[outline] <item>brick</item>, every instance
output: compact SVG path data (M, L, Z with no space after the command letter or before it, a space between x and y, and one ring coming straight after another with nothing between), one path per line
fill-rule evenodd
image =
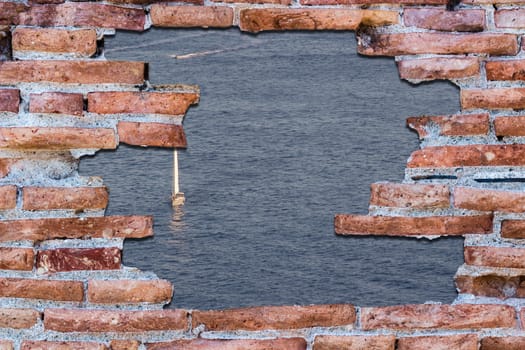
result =
M34 261L34 250L31 248L14 248L7 247L3 248L0 248L0 269L9 270L31 271L33 267Z
M139 350L140 343L138 341L132 340L112 340L110 343L110 349L113 350Z
M513 307L506 305L478 304L461 304L451 305L429 304L422 304L418 305L409 305L369 308L361 308L361 327L365 330L387 329L398 330L429 330L446 329L450 330L465 329L506 328L512 328L516 327L516 313Z
M54 53L73 54L78 57L89 57L94 55L97 50L97 35L95 29L74 30L34 28L16 28L12 35L12 44L14 52L43 52Z
M494 120L494 129L496 136L500 137L511 136L525 136L525 117L521 116L505 116L501 117L496 117Z
M92 303L112 304L129 303L169 303L172 297L173 291L173 286L169 281L165 280L90 280L88 284L88 301Z
M79 281L53 280L30 279L10 278L0 278L0 297L2 297L36 299L59 301L68 301L81 302L83 299L83 283Z
M284 30L355 30L361 25L380 26L398 23L398 11L366 10L342 9L315 9L268 8L264 9L245 9L240 11L240 30L252 32Z
M443 5L447 3L446 0L300 0L300 5L312 5L316 6L321 5L362 5L383 4L406 5Z
M349 350L395 350L395 343L396 339L394 335L383 335L375 336L377 335L363 336L334 336L326 335L324 336L316 336L313 345L313 350L342 350L340 349Z
M148 5L152 4L161 3L172 2L169 0L111 0L107 2L118 4L123 4L144 5ZM196 5L204 5L204 0L179 0L176 2L180 4L180 3Z
M503 145L476 145L454 146L441 146L429 147L413 152L408 162L408 168L443 168L473 166L516 166L525 165L525 145L517 144L507 144Z
M525 220L503 220L501 224L501 237L505 238L518 239L525 239Z
M20 14L19 18L20 24L31 26L53 27L64 26L68 26L79 27L83 26L120 29L138 31L143 31L145 24L145 11L142 9L122 7L97 3L77 2L72 3L54 4L34 5L26 12Z
M504 273L492 273L480 275L462 274L458 272L455 277L456 286L459 293L471 294L477 296L505 299L510 298L521 298L525 297L525 290L519 281L525 279L525 274L518 276L509 276Z
M61 249L40 250L37 255L36 267L40 273L51 273L71 271L90 270L111 270L120 269L121 265L121 251L117 248L94 248L80 249L65 248Z
M400 184L390 183L376 183L371 185L371 190L370 205L389 207L424 208L448 208L450 205L450 192L448 186L444 185Z
M206 339L184 340L179 340L171 342L157 343L148 344L146 348L148 350L233 350L244 350L248 349L253 350L306 350L306 341L301 338L286 338L278 339L259 340L249 339L225 340L212 340Z
M13 185L7 185L5 186L0 186L0 210L11 209L12 209L16 208L17 202L17 187Z
M13 165L18 162L19 159L13 158L0 158L0 178L3 178L7 176L10 172Z
M462 109L525 109L525 88L494 88L492 89L477 89L461 90L461 105Z
M24 60L26 61L16 61L0 62L0 84L17 84L21 82L46 82L76 84L128 84L139 85L143 84L145 75L145 64L141 62L99 61L66 61L60 60L38 61Z
M150 14L153 25L157 27L177 27L181 28L198 27L209 28L207 27L218 28L227 28L233 25L234 12L232 8L223 6L170 6L158 4L151 5Z
M48 93L35 94L31 94L29 110L32 113L41 113L64 114L74 115L79 116L83 114L83 94L54 92L46 92Z
M290 0L212 0L213 2L218 3L232 3L253 4L267 4L282 5L287 6L291 5L292 1Z
M525 193L515 191L493 190L478 188L456 187L454 191L454 206L458 208L481 211L514 212L518 213L525 211Z
M458 350L478 350L478 336L475 334L462 334L460 335L434 336L401 337L398 341L397 350L447 350L451 349Z
M62 341L64 342L54 341L23 341L21 346L21 350L107 350L107 348L104 344L92 342Z
M520 350L525 348L525 337L509 336L505 336L503 337L486 337L481 340L481 346L480 350Z
M358 51L360 54L373 56L393 56L423 54L469 54L474 53L483 54L487 54L495 56L504 55L516 55L519 50L517 40L517 36L512 34L488 34L482 33L478 34L456 33L426 33L422 32L414 33L379 34L373 29L358 31Z
M464 136L487 135L490 129L489 113L483 113L481 114L463 114L444 116L427 116L411 117L407 118L407 126L417 132L420 139L424 139L430 136L436 136L436 134L440 136Z
M463 32L476 32L483 31L485 27L485 10L464 10L448 11L444 9L407 8L403 10L404 25L410 27L415 27L440 31Z
M422 81L437 80L458 79L477 77L480 75L480 70L479 59L475 57L449 58L443 58L438 58L408 59L406 60L398 61L397 64L401 79L412 81Z
M0 311L0 328L26 329L31 328L40 320L40 313L36 310L31 309L13 308L2 308ZM3 345L1 341L0 344ZM3 348L0 346L1 350Z
M295 329L315 327L329 327L347 325L353 325L356 319L355 309L353 305L338 304L340 305L285 306L274 306L243 308L226 310L193 311L192 316L192 321L193 327L197 327L202 324L210 331L256 330L273 329Z
M508 247L500 247L468 246L463 249L464 251L465 263L470 265L481 266L505 267L512 268L525 268L525 249Z
M118 130L119 142L122 143L139 146L145 146L183 148L187 148L187 142L183 127L179 125L156 123L126 122L118 122L117 129Z
M178 309L145 311L117 311L74 309L46 309L44 313L44 329L47 331L70 332L145 332L152 331L187 330L188 326L187 319L187 311Z
M525 28L525 9L504 9L495 11L494 18L495 24L497 28L512 28L521 29Z
M0 25L15 25L19 24L19 15L25 11L27 11L29 7L25 4L20 2L0 2Z
M376 216L348 215L339 214L335 218L335 232L340 235L375 235L398 236L448 236L470 234L484 234L492 232L492 215L466 216L438 216L416 217L398 217Z
M152 216L109 216L106 217L64 218L50 218L0 221L0 241L4 242L9 241L29 240L38 242L46 240L70 238L70 239L109 238L145 238L153 235L152 222Z
M106 187L23 187L23 203L22 208L25 210L49 210L64 209L83 210L88 209L101 210L106 208L108 203L108 191Z
M104 114L117 114L122 113L147 114L184 115L188 109L190 105L197 103L200 96L196 93L155 92L94 92L88 94L88 111L93 113Z
M0 340L0 350L14 350L12 341L6 340Z
M18 113L19 111L20 97L20 93L18 89L0 89L0 112L7 112Z
M486 62L486 69L487 79L493 81L501 80L518 81L525 81L525 60L507 60L505 61L490 61ZM509 97L509 101L518 101L523 93L525 89L521 88L516 89L487 89L489 93L494 94L505 92L513 95ZM465 90L467 91L478 92L480 90Z

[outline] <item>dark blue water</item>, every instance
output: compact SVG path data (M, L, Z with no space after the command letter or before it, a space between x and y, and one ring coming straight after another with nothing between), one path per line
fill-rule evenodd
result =
M452 277L462 260L462 240L448 238L433 241L378 237L337 237L333 232L333 214L338 213L367 213L370 182L386 180L401 181L408 155L418 147L416 135L405 128L405 118L410 115L455 113L459 108L458 91L447 83L436 83L414 87L399 80L393 59L357 56L354 33L272 33L255 36L243 35L234 29L225 31L183 30L152 30L146 34L122 33L106 41L106 58L149 61L151 83L174 83L197 84L201 87L201 103L190 110L184 121L190 148L180 154L181 186L187 200L183 208L175 213L171 207L172 151L120 146L117 152L102 152L81 162L81 175L102 175L111 192L108 214L152 214L155 218L155 239L125 242L124 264L152 271L176 284L172 307L207 308L276 304L351 303L359 305L384 305L433 301L451 302L456 296ZM214 51L188 59L174 59L169 56Z

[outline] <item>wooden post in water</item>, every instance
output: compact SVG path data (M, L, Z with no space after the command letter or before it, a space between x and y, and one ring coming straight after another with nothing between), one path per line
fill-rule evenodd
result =
M174 160L173 171L173 187L172 202L172 206L175 207L182 205L183 205L185 200L184 193L180 192L179 183L178 157L177 149L175 147L174 152L174 157L173 162Z

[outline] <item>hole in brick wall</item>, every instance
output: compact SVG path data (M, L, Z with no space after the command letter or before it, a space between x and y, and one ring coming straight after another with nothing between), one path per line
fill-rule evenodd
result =
M151 30L145 34L119 33L105 42L106 58L149 61L152 84L173 83L198 84L201 89L201 103L188 112L185 123L190 148L180 154L181 185L187 199L183 209L173 212L170 203L172 167L172 151L120 146L117 152L99 152L96 157L81 160L81 174L102 175L111 191L108 214L153 214L155 218L155 239L125 242L124 264L155 272L176 284L172 307L211 308L273 304L354 303L358 305L382 305L426 302L431 300L449 303L456 297L453 276L462 261L462 240L457 238L438 239L433 241L379 237L336 237L333 232L333 214L338 213L367 213L369 184L376 181L402 181L407 158L418 146L417 137L405 127L405 118L411 115L456 113L459 109L457 89L446 83L425 84L415 87L399 80L394 60L389 58L367 58L356 55L354 33L266 33L251 37L232 29L224 31L184 30ZM187 59L173 59L172 54Z

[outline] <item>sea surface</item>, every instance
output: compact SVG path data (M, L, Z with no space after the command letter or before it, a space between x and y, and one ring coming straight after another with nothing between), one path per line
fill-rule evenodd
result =
M407 158L418 146L416 134L405 128L406 116L456 113L459 109L458 89L444 82L414 86L400 80L393 58L368 58L357 55L354 33L318 32L265 33L254 36L231 30L151 30L143 34L121 32L105 41L105 57L114 60L137 60L150 62L149 78L153 84L172 83L197 84L201 89L201 103L189 109L184 124L189 144L188 149L179 153L181 190L186 194L186 204L175 211L171 206L172 150L120 146L117 151L102 151L81 161L80 174L102 176L110 190L109 215L133 214L154 216L155 238L125 241L124 264L152 271L176 284L172 307L215 309L241 306L328 303L353 303L357 305L390 305L431 301L450 303L456 297L453 275L462 261L462 238L441 238L434 241L383 237L337 237L333 230L333 218L336 213L367 213L370 183L377 181L402 181Z

